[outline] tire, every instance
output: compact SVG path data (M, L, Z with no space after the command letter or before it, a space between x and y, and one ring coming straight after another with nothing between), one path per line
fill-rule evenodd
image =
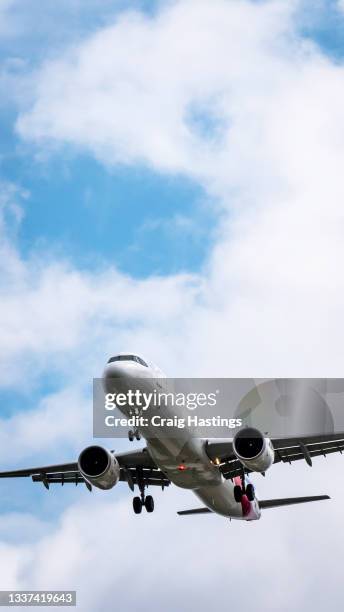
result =
M151 495L147 495L149 496L146 496L145 503L146 510L149 514L150 513L154 511L154 501L152 496Z
M134 434L132 430L129 430L128 435L129 441L133 441L134 439Z
M135 514L140 514L142 511L142 502L140 498L141 497L134 497L133 500L133 509Z
M135 437L137 441L140 441L141 440L141 436L139 432L137 430L135 433Z
M246 495L249 501L254 501L255 497L255 492L254 487L252 484L248 484L246 487Z
M233 493L234 493L234 498L237 503L240 503L242 499L243 491L242 493L242 489L239 485L235 485Z

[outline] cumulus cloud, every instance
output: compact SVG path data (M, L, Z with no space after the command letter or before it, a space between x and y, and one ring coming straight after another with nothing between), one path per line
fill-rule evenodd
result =
M77 445L81 448L92 435L92 406L89 385L87 389L88 393L82 393L80 389L81 385L74 388L66 387L55 393L48 394L41 399L36 407L28 410L26 406L27 399L25 393L18 404L18 409L12 416L0 419L0 463L3 470L7 464L10 470L16 462L22 463L24 459L32 461L32 456L40 459L40 463L48 464L52 461L61 462L75 460ZM20 382L25 386L25 377ZM66 453L62 458L61 452Z
M198 367L188 351L183 351L181 367L203 372L212 365L211 353L225 354L220 373L247 375L248 370L264 376L272 368L274 373L307 374L341 373L339 356L343 340L340 322L343 287L337 264L343 257L341 202L344 194L341 166L343 157L342 116L344 93L344 67L323 54L316 45L299 33L297 3L269 2L261 3L187 0L164 5L152 18L136 12L123 13L114 24L100 30L53 61L46 62L34 77L35 102L18 118L17 133L41 149L67 145L90 152L107 165L144 163L157 172L182 173L198 181L216 200L223 212L216 247L209 257L204 274L203 293L189 305L193 316L178 317L182 338L188 337L198 356Z
M340 100L343 93L343 67L332 63L309 41L298 35L296 3L268 2L263 3L185 0L165 5L154 18L133 12L125 13L112 25L102 29L79 45L71 47L62 57L44 64L35 78L35 102L18 119L17 128L21 137L41 143L68 143L91 152L107 164L143 162L160 171L182 172L195 177L207 187L221 189L220 193L239 187L257 203L261 195L274 196L276 189L296 187L313 176L314 162L321 166L330 149L340 147L337 119L341 112ZM226 204L233 206L233 196Z
M237 138L243 126L245 136L248 127L259 132L259 124L269 110L264 107L270 93L282 96L288 85L293 60L300 62L307 53L301 44L293 48L291 20L293 3L287 6L275 1L258 5L245 2L229 3L219 0L212 2L189 0L166 5L155 17L148 17L136 12L123 13L114 24L102 29L79 46L72 46L64 56L45 64L37 74L35 100L31 109L21 115L17 125L18 131L24 138L65 142L89 149L108 164L145 162L157 169L209 177L223 173L226 158L233 161L238 150ZM250 125L245 127L249 113L251 117Z

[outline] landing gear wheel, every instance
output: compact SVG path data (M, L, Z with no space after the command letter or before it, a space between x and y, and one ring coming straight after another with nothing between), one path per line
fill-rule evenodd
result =
M134 497L133 500L133 509L135 514L140 514L142 511L142 502L140 498L141 497Z
M128 435L129 441L133 441L134 439L134 432L131 430L129 430Z
M255 492L254 487L252 484L248 484L246 488L246 495L249 501L254 501L255 497Z
M154 501L152 496L151 495L147 495L149 496L146 496L144 504L147 512L150 513L154 511Z
M138 430L136 430L135 433L135 437L137 441L141 440L141 436Z
M241 486L237 485L234 488L234 497L236 502L239 503L242 501L243 492Z

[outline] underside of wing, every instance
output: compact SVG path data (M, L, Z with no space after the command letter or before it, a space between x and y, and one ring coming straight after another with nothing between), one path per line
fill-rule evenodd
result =
M287 438L275 439L272 441L275 452L275 463L281 462L288 463L298 460L305 460L310 466L312 463L312 458L319 456L325 456L334 453L342 453L344 450L344 435L341 433L336 435L308 436L301 436L297 438Z
M135 484L142 485L160 486L163 488L169 485L170 481L166 476L156 465L149 454L147 448L120 453L112 452L116 458L120 467L120 475L119 480L128 483L129 487L133 490ZM31 477L33 482L41 482L48 489L51 484L75 484L84 483L91 490L91 486L84 478L79 469L78 462L69 462L71 463L58 464L0 472L0 478L27 477Z
M344 449L344 433L313 436L302 436L291 438L274 438L272 441L275 456L274 463L291 463L298 460L303 460L311 467L313 458L320 456L326 457L328 454L337 453L343 453ZM218 464L221 472L226 479L231 479L238 475L242 475L243 470L243 466L234 453L231 440L209 440L206 444L206 451L210 459ZM251 470L245 467L245 472L250 474Z
M77 462L67 463L47 466L43 466L31 468L16 470L0 472L0 478L27 477L31 476L33 482L42 482L47 489L49 489L49 484L58 482L62 484L67 483L77 484L86 482L79 471Z
M54 465L30 468L8 471L0 472L0 478L19 477L26 477L38 474L46 474L50 473L59 472L65 473L78 471L78 466L77 462L72 462L68 463Z

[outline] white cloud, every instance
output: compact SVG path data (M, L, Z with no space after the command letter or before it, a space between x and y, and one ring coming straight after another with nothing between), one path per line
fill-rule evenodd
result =
M82 382L75 388L64 388L60 391L48 394L42 398L34 409L27 409L27 394L23 394L17 410L12 416L0 419L0 464L4 470L6 465L11 469L16 465L22 465L24 460L32 462L32 457L39 458L40 463L65 462L76 459L78 451L87 444L92 435L92 401L89 385L86 393L81 393ZM25 386L25 377L21 383Z
M225 353L222 373L247 374L249 369L266 376L267 371L312 374L341 374L340 352L343 340L340 312L343 304L343 284L337 268L344 255L342 238L344 186L341 169L344 150L342 134L342 112L344 97L344 69L298 33L297 13L298 3L270 2L261 3L187 0L166 5L153 19L134 12L125 13L114 23L76 45L55 61L47 62L35 77L35 103L18 117L18 134L42 147L70 144L89 151L107 164L143 162L159 172L183 173L201 183L209 193L216 194L224 211L217 246L209 258L201 300L190 302L190 312L178 320L182 338L186 336L198 357L197 366L190 351L183 351L181 367L203 372L212 365L211 354ZM176 319L170 314L171 327Z
M169 324L189 309L198 286L197 280L187 276L179 276L168 278L151 278L145 281L135 281L110 269L95 274L79 272L66 264L33 261L14 268L16 276L6 280L2 285L2 298L0 308L3 368L1 376L3 383L11 383L11 377L16 381L27 372L25 362L30 366L31 357L46 361L35 365L50 369L59 362L59 355L82 358L85 365L95 360L88 352L94 347L94 355L100 354L96 344L101 342L101 354L105 350L116 350L117 345L123 345L123 328L126 336L135 335L137 329L151 330L154 336L154 327L168 330ZM66 369L73 375L82 368L82 363L75 363L75 371L71 370L69 362Z
M19 117L17 127L21 137L41 143L67 143L90 151L107 164L143 162L160 171L181 172L192 176L227 200L229 190L240 188L240 207L243 194L257 205L262 197L271 199L298 186L314 176L314 165L321 165L336 144L340 147L337 119L340 114L343 91L342 66L332 64L310 43L297 35L295 9L298 3L268 2L263 3L185 0L167 5L155 18L145 17L138 13L125 13L111 26L102 29L79 45L72 46L59 60L47 62L35 77L35 100L32 106ZM197 129L196 115L209 129ZM225 204L233 206L233 197Z
M121 346L125 351L130 337L134 337L144 329L157 337L164 328L168 334L170 322L176 321L189 310L201 288L203 282L196 276L184 274L168 277L151 277L145 280L136 280L118 272L115 267L103 266L92 272L78 270L70 262L57 259L52 250L37 253L33 250L27 260L22 257L18 248L17 236L24 209L23 199L28 195L11 184L2 184L0 195L0 333L2 349L0 359L0 385L9 386L24 380L28 389L33 386L42 372L57 369L74 382L78 374L88 372L97 363L99 368L93 375L101 375L104 360ZM137 338L134 344L140 344L143 350L142 342Z
M259 130L258 122L267 98L267 88L273 88L274 95L282 93L289 80L291 68L286 38L291 38L291 18L293 2L289 6L276 2L255 5L247 2L229 3L219 0L213 2L189 0L166 5L154 19L131 11L120 16L114 25L100 30L81 45L71 47L64 57L45 64L36 79L36 101L31 109L20 117L18 123L19 133L26 138L56 140L88 148L107 163L144 161L156 169L191 173L199 177L211 178L220 161L223 172L223 155L228 156L229 139L234 141L242 119L246 123L249 112L252 117L251 128ZM192 120L195 111L221 121L221 132L215 140L202 137ZM302 61L303 49L296 47L291 60ZM279 35L281 40L275 52L271 53Z

